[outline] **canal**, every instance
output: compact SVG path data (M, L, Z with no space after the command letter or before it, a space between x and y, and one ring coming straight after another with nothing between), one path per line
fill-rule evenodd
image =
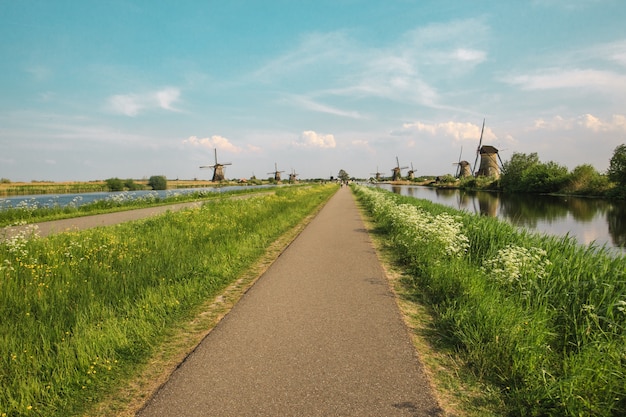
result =
M452 189L442 189L431 187L403 185L378 184L379 187L401 195L427 200L476 214L500 218L513 224L536 232L559 236L569 235L584 245L593 244L599 246L605 246L619 253L626 254L626 201L610 201L601 199L561 196L518 194L514 195L498 193Z

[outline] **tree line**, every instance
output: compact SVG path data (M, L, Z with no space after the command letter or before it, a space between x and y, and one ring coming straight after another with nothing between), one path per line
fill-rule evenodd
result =
M610 164L606 173L599 172L592 165L584 164L576 167L570 172L568 168L553 161L541 162L537 153L514 153L510 160L503 163L500 179L490 178L478 178L474 177L461 180L460 187L465 188L489 188L512 193L558 193L626 199L626 143L616 147L610 160Z

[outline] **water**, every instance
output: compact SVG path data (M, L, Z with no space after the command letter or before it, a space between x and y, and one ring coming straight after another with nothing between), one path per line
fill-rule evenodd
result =
M194 188L170 190L147 190L133 191L111 192L101 192L70 194L53 194L22 196L6 197L0 199L0 210L8 208L29 207L63 207L70 205L78 206L94 202L95 201L108 199L121 201L148 197L152 196L162 198L166 198L172 196L188 194L200 192L216 192L216 193L246 189L253 187L264 188L268 185L254 186L246 186L235 186Z
M592 244L609 247L619 253L626 254L626 202L587 198L522 194L512 195L497 193L416 186L399 186L387 184L379 184L378 186L402 195L427 200L476 214L500 218L518 226L542 233L559 236L569 235L584 245Z

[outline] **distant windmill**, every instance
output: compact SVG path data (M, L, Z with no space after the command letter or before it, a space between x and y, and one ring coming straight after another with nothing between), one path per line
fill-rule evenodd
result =
M285 171L278 171L277 165L275 162L275 170L276 171L267 173L270 174L274 175L274 180L278 182L281 181L281 175L279 175Z
M375 175L376 182L377 181L381 181L382 179L382 173L379 172L378 167L377 165L377 171L376 173L372 173L369 175Z
M210 168L214 169L212 180L213 182L217 182L222 181L225 179L224 170L224 166L228 165L232 165L233 164L229 162L227 163L218 163L217 156L217 151L215 147L214 149L215 163L214 165L204 166L200 166L201 169Z
M498 159L502 165L502 162L498 153L498 149L493 146L487 145L482 146L482 143L485 121L484 119L482 128L474 167L474 171L476 168L479 156L480 156L480 163L478 171L472 172L473 175L478 176L489 176L500 177L500 169L498 163Z
M296 173L294 169L292 169L292 173L289 174L289 183L296 183L297 181L297 176L300 175Z
M407 179L409 180L413 180L414 178L414 171L415 173L412 162L411 161L411 168L408 172Z
M469 177L473 174L471 172L470 163L469 162L465 160L461 160L463 148L461 146L461 150L458 161L457 163L453 163L453 165L457 165L457 167L455 175L456 178L462 178Z
M401 170L404 169L408 169L408 167L400 167L398 157L396 157L397 164L395 168L392 169L392 181L398 181L402 179L401 176Z

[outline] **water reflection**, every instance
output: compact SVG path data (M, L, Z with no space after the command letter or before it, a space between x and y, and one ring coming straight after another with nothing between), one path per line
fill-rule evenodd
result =
M501 218L518 226L549 234L560 236L570 235L585 245L592 243L614 248L619 252L626 253L626 202L616 202L598 199L538 195L513 195L487 192L450 189L441 189L429 187L381 184L377 186L398 194L431 201L476 214Z

